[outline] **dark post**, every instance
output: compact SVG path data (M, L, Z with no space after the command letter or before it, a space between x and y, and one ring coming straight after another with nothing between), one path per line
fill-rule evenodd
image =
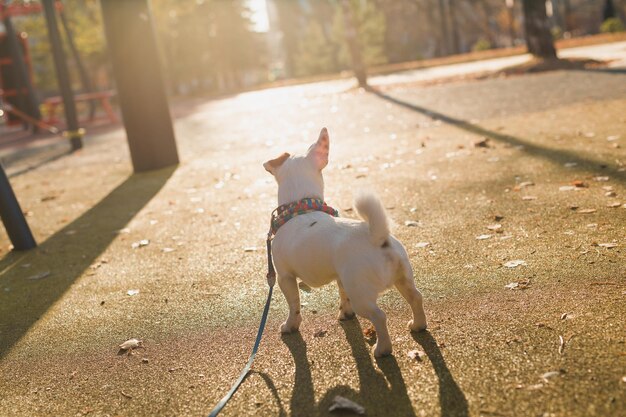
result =
M2 166L0 164L0 216L10 239L13 245L15 250L27 250L36 247L36 243L34 239L17 200Z
M101 0L105 31L125 127L132 161L135 172L157 169L179 163L174 133L165 92L158 52L150 11L147 0Z
M63 101L67 127L65 134L70 140L72 150L77 150L82 148L82 137L85 131L79 128L78 123L74 98L68 71L67 66L65 53L62 44L56 18L56 12L54 4L54 0L42 0L52 51L59 87Z

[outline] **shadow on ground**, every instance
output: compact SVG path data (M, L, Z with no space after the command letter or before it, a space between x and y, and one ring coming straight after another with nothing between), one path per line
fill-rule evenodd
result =
M288 346L295 363L295 375L294 386L290 402L291 416L327 415L335 395L341 395L364 406L368 415L416 416L402 374L394 355L375 360L382 373L378 371L372 362L370 354L370 347L364 338L362 329L357 319L340 323L344 332L357 366L359 381L359 391L344 385L338 385L328 390L316 405L314 389L309 361L307 355L307 346L300 333L282 335L283 342ZM464 417L468 415L468 405L465 397L448 369L435 340L430 333L424 332L412 337L423 347L434 367L439 383L441 413L442 417Z
M554 149L536 144L524 139L509 135L495 132L464 120L447 115L394 97L384 93L374 88L370 87L368 91L382 99L416 112L423 114L435 120L439 120L453 126L471 133L514 146L521 146L523 151L530 155L548 160L550 162L562 165L568 162L577 162L576 170L597 173L599 169L609 174L615 179L626 184L626 172L622 171L618 171L616 167L609 166L606 162L582 156L579 152L560 149Z
M0 352L0 359L6 355L11 348L52 305L58 301L69 288L109 245L117 235L116 231L122 228L158 193L176 168L168 168L158 171L132 175L92 208L50 237L37 248L27 252L11 252L0 261ZM38 274L41 278L33 280ZM27 270L21 267L29 265Z
M433 366L439 382L439 397L442 417L464 417L468 416L468 403L464 394L454 379L448 368L435 339L433 337L429 331L417 333L411 333L414 340L421 345Z

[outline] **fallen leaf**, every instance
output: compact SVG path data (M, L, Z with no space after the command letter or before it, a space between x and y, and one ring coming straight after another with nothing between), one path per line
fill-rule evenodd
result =
M495 216L494 214L494 220L496 221L500 221L504 219L504 216L496 214Z
M298 285L300 289L301 290L308 293L312 291L312 288L307 284L301 281L298 284Z
M607 176L597 176L593 178L594 181L599 182L606 182L610 180L611 179Z
M253 246L249 246L251 247L246 247L244 248L244 252L253 252L257 251L257 247Z
M502 225L498 223L497 224L489 225L487 227L488 230L497 231L501 230L502 229Z
M508 268L514 268L521 265L526 265L526 262L523 260L514 260L504 263L503 265Z
M415 227L419 226L419 222L410 220L408 220L404 222L404 225L408 227Z
M336 411L349 411L361 415L365 414L365 408L358 404L344 397L338 395L335 396L331 405L328 410L331 412Z
M431 245L430 244L429 242L419 242L414 245L418 248L425 248Z
M123 353L127 351L131 351L134 349L142 347L143 342L141 340L134 338L132 338L128 340L119 345L120 352L117 353L119 354Z
M33 280L37 280L45 278L51 275L51 272L49 271L45 271L31 276L26 279Z
M529 288L530 286L530 280L524 280L526 281L515 282L505 285L505 289L506 288L513 290L524 290Z
M419 350L415 349L417 350L412 350L407 353L407 356L411 359L422 362L422 358L426 356L426 354L423 350Z
M142 247L149 245L150 241L148 239L144 239L139 241L131 243L131 247L134 249Z
M130 289L132 290L128 290L127 293L128 296L132 296L136 295L140 293L140 290L136 289Z
M521 182L518 186L520 189L535 185L535 183L531 181L524 181L526 182Z
M607 137L607 141L615 141L621 138L620 137L619 135L611 135Z
M473 146L475 147L488 148L490 147L489 143L490 139L485 137L485 138L482 139L478 141L473 142Z
M582 214L591 214L596 212L598 210L594 209L580 209L582 210L578 210L577 213Z
M563 186L559 187L559 191L572 191L577 189L577 187L575 186L569 185L567 186Z
M326 336L328 332L325 330L317 330L314 334L313 336L316 338L326 337L324 336Z
M162 249L162 252L167 253L169 253L175 250L174 248L166 247Z
M522 199L524 201L528 201L535 200L538 198L535 196L531 196L527 195L529 196L523 196Z
M598 244L598 246L606 248L613 248L618 246L618 244L614 242L609 242L611 243L602 243Z
M369 339L372 339L376 337L376 331L374 327L369 327L363 331L364 336Z
M568 317L570 313L563 313L560 317L561 321L562 320L568 319Z
M561 372L559 371L549 371L551 372L547 372L542 375L541 374L541 378L548 382L549 379L561 375Z
M119 392L125 397L129 399L130 399L134 398L130 395L126 393L122 390Z
M607 204L607 207L612 208L617 208L621 207L622 203L620 202L615 202Z
M493 236L489 234L481 234L483 235L476 236L476 240L484 240L489 239Z
M580 180L573 180L572 182L571 180L571 185L578 188L587 188L588 186L587 184Z

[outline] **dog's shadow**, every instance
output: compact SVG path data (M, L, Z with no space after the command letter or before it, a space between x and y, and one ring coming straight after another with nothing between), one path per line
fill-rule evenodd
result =
M289 349L295 362L295 381L290 403L291 416L303 416L328 415L328 409L336 395L341 395L364 406L368 415L416 416L412 404L407 392L406 385L397 361L393 356L377 359L376 362L382 373L376 370L370 355L370 347L365 340L358 319L341 322L341 326L350 345L352 354L356 362L359 379L359 392L345 385L338 385L328 390L316 405L315 395L306 344L301 335L297 333L282 336L282 339ZM435 369L439 382L441 413L443 417L461 416L468 416L467 402L463 393L454 380L447 367L435 340L427 331L412 336L423 348Z

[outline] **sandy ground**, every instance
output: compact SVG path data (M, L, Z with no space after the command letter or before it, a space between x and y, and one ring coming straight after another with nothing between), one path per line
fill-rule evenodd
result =
M303 416L325 415L334 396L340 394L364 405L369 416L614 416L626 414L626 253L626 75L619 71L563 71L546 74L426 87L390 85L380 94L347 88L338 82L260 91L192 105L175 123L182 163L176 168L132 176L127 148L120 130L88 138L86 149L20 173L17 165L11 180L40 246L28 253L8 252L8 238L0 235L0 416L204 416L227 390L245 363L253 343L266 293L264 239L277 188L260 164L284 151L304 152L324 125L331 134L331 161L325 172L327 201L349 217L353 192L370 188L379 194L396 225L394 233L408 249L430 322L429 333L408 333L409 308L394 289L383 295L379 302L388 315L395 356L375 360L370 352L373 341L362 333L371 323L363 319L340 323L336 320L338 297L334 285L302 293L304 321L299 334L281 336L277 329L288 311L280 290L275 293L268 324L255 367L222 415ZM117 345L134 336L145 344L131 355L117 355ZM422 360L411 359L409 351L424 351ZM525 262L516 267L504 266L517 259ZM150 244L133 249L144 238Z

